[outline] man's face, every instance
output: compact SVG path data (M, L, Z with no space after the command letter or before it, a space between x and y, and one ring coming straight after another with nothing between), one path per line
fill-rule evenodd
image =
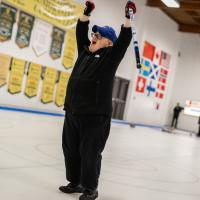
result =
M100 33L96 32L98 33L93 33L91 34L92 38L91 45L90 43L89 49L91 52L95 52L100 49L103 48L108 47L113 45L112 41L106 38L101 36Z

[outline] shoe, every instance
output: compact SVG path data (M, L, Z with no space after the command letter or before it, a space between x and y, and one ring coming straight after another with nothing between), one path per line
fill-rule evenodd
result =
M79 199L80 200L95 200L98 196L98 191L96 190L86 190L82 193L84 194L80 196Z
M59 187L59 190L64 193L70 194L75 193L83 193L83 188L79 185L74 185L71 183L70 182L67 186L63 186Z

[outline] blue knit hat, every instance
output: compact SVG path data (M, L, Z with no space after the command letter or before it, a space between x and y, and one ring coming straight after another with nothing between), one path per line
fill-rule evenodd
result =
M112 27L106 26L102 27L95 25L94 25L92 29L92 30L94 33L99 32L101 36L106 38L110 40L114 43L117 39L117 37L115 31Z

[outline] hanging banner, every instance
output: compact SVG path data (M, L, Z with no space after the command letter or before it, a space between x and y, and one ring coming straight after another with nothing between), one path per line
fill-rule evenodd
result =
M10 94L15 94L21 92L23 79L26 63L26 61L15 58L12 58L11 66L11 70L9 79L8 88L8 92L12 93Z
M38 91L39 82L41 78L42 66L37 64L31 63L30 62L27 77L25 92L25 95L30 98L36 96Z
M63 66L67 69L72 68L74 64L74 60L77 46L76 44L76 40L75 29L70 29L67 33L65 45L63 60Z
M11 57L0 53L0 87L4 86L7 82L7 78L10 65Z
M53 101L54 91L55 85L57 78L57 70L56 70L52 68L46 67L45 73L44 76L42 91L41 102L44 103L49 103Z
M34 21L34 17L26 13L21 11L20 13L18 25L18 29L16 37L16 43L19 47L20 48L24 48L29 46L31 35L33 27Z
M11 39L12 34L13 26L14 25L17 11L16 9L10 6L3 3L0 3L0 42L3 42L8 40Z
M64 72L60 72L59 80L57 88L56 95L55 104L59 107L63 106L65 101L66 91L68 82L70 75L69 73Z
M78 17L80 17L83 12L83 6L79 3L78 3L73 0L21 0L4 0L4 2L8 3L16 7L25 12L29 13L29 14L41 19L62 29L66 30L75 26L77 21Z
M64 42L65 32L62 30L56 27L53 27L52 40L51 46L50 53L51 58L55 60L56 59L60 58L61 57L63 42Z
M37 19L36 18L34 25L33 42L33 49L37 57L41 56L49 51L51 39L52 25L49 24L41 20Z

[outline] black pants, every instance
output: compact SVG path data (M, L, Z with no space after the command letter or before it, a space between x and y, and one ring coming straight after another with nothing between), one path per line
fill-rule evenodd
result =
M62 143L65 160L66 172L66 177L69 182L76 184L81 184L84 188L93 190L97 189L101 166L101 161L102 157L101 153L103 152L110 130L110 126L111 118L106 116L90 115L74 115L66 110L65 122L64 122Z
M177 128L178 122L178 117L177 116L173 116L171 127L173 127ZM175 125L174 126L174 124L175 124Z

